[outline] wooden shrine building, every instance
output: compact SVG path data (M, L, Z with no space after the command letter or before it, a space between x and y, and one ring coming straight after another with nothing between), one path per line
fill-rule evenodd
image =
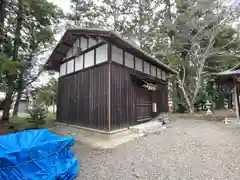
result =
M216 74L214 74L216 82L220 85L224 85L228 87L229 88L233 89L236 114L237 120L240 120L239 115L240 117L240 103L239 99L240 91L240 64L226 71L221 72Z
M160 113L168 111L168 86L167 75L178 73L160 61L142 51L137 45L123 38L112 31L99 29L68 29L65 33L47 61L47 67L60 72L57 111L57 119L61 122L99 130L110 131L135 125L141 122L145 122L151 119Z

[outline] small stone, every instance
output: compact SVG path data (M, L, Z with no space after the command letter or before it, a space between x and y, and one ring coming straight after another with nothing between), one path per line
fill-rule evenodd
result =
M133 176L139 179L141 177L139 175L134 173Z

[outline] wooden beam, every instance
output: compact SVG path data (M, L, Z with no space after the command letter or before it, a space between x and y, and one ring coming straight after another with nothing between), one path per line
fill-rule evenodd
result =
M232 95L232 93L229 93L228 96L228 109L233 109Z
M83 54L83 70L85 67L85 54Z
M81 36L78 37L79 41L79 46L81 49Z
M136 64L135 56L133 56L133 61L134 65L133 69L137 68L136 67L136 65L135 62Z
M240 117L240 107L239 94L239 90L237 86L236 85L237 91L236 89L237 93L237 98L238 110L238 114ZM239 118L238 120L240 120Z
M123 53L122 57L123 55L123 65L125 65L125 50L122 50L122 55Z
M86 36L89 38L91 38L97 41L98 41L98 38L96 36L88 35Z
M62 44L68 47L72 48L72 45L68 44L64 42Z
M63 56L67 55L59 51L56 51L56 53L61 55Z
M75 72L75 68L77 67L75 67L76 59L75 57L74 60L74 67L73 71Z
M83 51L77 56L73 56L69 58L68 58L61 62L62 63L68 62L68 61L72 60L72 59L85 54L88 52L93 50L107 43L103 42L101 42Z
M87 49L89 49L89 38L87 38Z
M83 51L82 52L81 54L84 54L99 47L107 43L104 42L101 42Z
M67 64L66 62L65 70L65 74L67 74Z
M111 131L111 75L112 57L111 58L112 54L111 56L112 52L112 48L111 43L108 43L108 62L109 60L108 67L108 94L107 98L108 104L107 102L108 106L107 108L108 112L108 131Z
M237 120L239 120L239 100L238 94L237 90L238 92L236 84L236 80L234 77L234 90L235 100L235 104L236 112Z
M158 76L158 75L157 72L158 74L157 69L159 68L155 67L156 75L157 78Z
M71 35L78 36L94 36L109 37L115 37L115 35L112 35L108 33L107 35L105 32L95 32L97 33L91 32L82 32L78 34L74 33Z
M96 57L97 59L96 54L96 47L94 50L94 65L96 65Z
M112 47L111 43L108 43L108 61L110 61L111 63L112 59Z

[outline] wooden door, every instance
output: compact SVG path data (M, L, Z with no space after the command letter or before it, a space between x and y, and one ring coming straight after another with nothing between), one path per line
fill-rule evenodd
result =
M137 121L139 121L147 119L152 117L152 104L151 95L151 91L149 91L145 88L136 88L136 117Z

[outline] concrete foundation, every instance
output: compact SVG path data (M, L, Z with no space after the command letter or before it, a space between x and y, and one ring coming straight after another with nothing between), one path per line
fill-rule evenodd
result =
M157 132L162 130L164 126L163 127L162 122L156 121L151 121L143 124L141 124L134 126L130 127L130 129L134 132L138 134L142 134L157 133Z
M92 129L79 126L63 124L64 123L59 123L53 128L50 130L57 134L67 136L74 136L75 140L80 141L81 143L89 145L96 148L106 149L113 148L119 145L134 139L143 135L135 133L134 132L128 129L123 129L109 132Z
M96 148L106 149L113 148L119 145L135 139L139 137L143 136L148 133L153 133L161 130L164 129L161 122L157 121L150 121L150 122L138 125L123 129L112 131L110 132L93 129L88 128L79 126L72 125L68 125L63 123L57 123L55 127L49 130L57 134L65 136L74 136L75 140L80 141L81 143L89 145Z
M224 123L225 124L236 125L240 125L240 121L236 118L225 118Z

